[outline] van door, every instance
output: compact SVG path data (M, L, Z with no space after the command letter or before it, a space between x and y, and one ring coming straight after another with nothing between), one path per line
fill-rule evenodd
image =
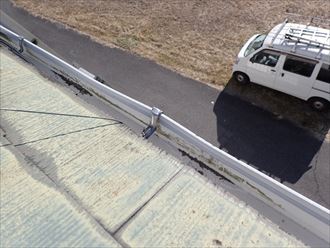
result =
M283 68L279 70L278 76L275 83L274 88L278 90L297 97L300 98L305 99L309 96L315 77L314 69L317 62L315 61L291 55L286 55L284 63Z
M252 57L247 63L247 73L249 76L251 81L258 84L273 88L276 76L277 64L280 57L280 53L270 50L266 49L256 53Z
M315 81L312 87L311 97L320 97L324 98L329 101L330 101L330 64L322 63L321 65L321 62L319 66L316 66L315 70L319 72L318 73Z

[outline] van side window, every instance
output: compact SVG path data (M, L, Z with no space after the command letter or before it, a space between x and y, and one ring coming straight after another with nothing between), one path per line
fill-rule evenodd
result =
M317 77L317 80L319 80L330 84L330 65L326 64L322 64L322 67L321 67Z
M271 67L275 67L279 58L280 54L269 50L263 50L256 54L255 54L251 60L254 64L255 63L266 65Z
M316 62L315 62L301 58L291 56L287 56L283 68L283 70L287 71L304 76L309 77L312 75Z

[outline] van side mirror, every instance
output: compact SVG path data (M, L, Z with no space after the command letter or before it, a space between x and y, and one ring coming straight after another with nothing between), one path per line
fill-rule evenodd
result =
M250 60L251 63L255 63L255 56L253 56Z

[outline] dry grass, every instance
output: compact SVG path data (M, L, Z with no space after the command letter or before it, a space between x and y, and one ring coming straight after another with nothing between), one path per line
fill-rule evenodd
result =
M41 0L14 0L15 4L26 9L36 15L66 24L70 27L87 34L103 43L121 48L151 59L165 66L182 74L198 80L220 86L226 84L230 78L232 63L241 46L252 34L267 31L276 24L282 22L289 12L295 13L307 16L318 16L330 18L330 0L270 0L266 1L254 0L156 0L149 1L137 0Z

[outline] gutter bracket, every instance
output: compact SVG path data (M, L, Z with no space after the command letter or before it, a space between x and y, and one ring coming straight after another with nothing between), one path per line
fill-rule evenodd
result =
M20 50L19 48L18 52L21 53L24 51L23 44L24 38L23 37L19 37L19 42Z
M159 118L163 112L163 111L155 107L153 107L151 111L151 115L152 113L150 124L145 128L143 130L141 134L145 139L147 139L156 131L159 120Z

